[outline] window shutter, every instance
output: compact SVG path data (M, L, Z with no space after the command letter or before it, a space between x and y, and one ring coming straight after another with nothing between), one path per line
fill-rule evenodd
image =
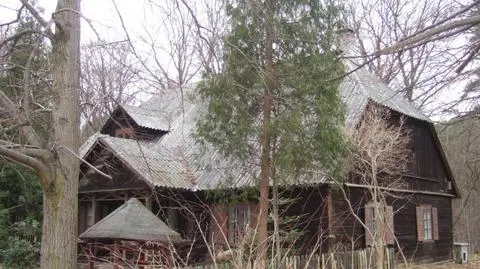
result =
M373 204L366 204L364 209L365 211L365 224L368 229L369 230L365 229L365 242L366 246L370 246L373 245L373 241L374 227L373 223L374 219L373 212L374 207Z
M423 212L423 208L422 206L418 206L417 208L416 206L416 213L417 231L417 241L421 241L420 242L424 240L424 223L423 216L424 216Z
M226 239L228 239L228 212L226 207L222 205L212 205L212 215L210 223L211 233L211 239L213 244L226 245Z
M250 208L250 229L255 229L257 225L258 212L259 208L258 209L258 204L254 203L250 203L252 204L249 204Z
M386 206L386 225L387 223L386 232L386 243L389 244L394 244L394 224L393 211L393 207L391 206Z
M433 235L433 239L435 240L439 240L439 236L438 221L438 211L436 207L432 207L432 226L433 232L432 230Z

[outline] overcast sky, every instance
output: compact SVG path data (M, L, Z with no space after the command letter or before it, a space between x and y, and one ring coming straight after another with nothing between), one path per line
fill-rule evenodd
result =
M123 40L124 36L120 21L113 4L112 0L81 0L81 7L83 16L90 21L103 40L114 41ZM123 17L125 17L125 23L130 33L140 33L153 14L149 13L148 5L142 0L115 0L116 3ZM2 0L0 6L0 21L4 22L15 18L16 14L15 12L21 4L19 0ZM48 20L55 9L57 0L39 0L37 5L45 9L43 17ZM97 37L88 24L85 19L82 19L82 43L97 40Z
M126 36L119 17L116 11L113 2L115 1L124 20L125 26L131 38L134 42L139 40L139 44L135 44L136 49L141 53L148 53L149 48L141 44L139 36L147 36L144 31L147 29L153 37L156 46L167 46L168 39L162 31L160 25L162 20L169 19L162 15L153 13L159 8L152 8L151 3L147 0L82 0L81 3L82 14L84 18L82 21L82 30L81 35L83 44L98 41L98 38L92 28L86 20L89 20L102 41L112 42L125 40ZM0 0L0 23L13 19L16 15L16 11L20 5L20 0ZM448 90L438 97L439 98L434 106L450 101L454 98L458 98L459 94L464 87L464 83L458 83L450 86ZM55 9L57 0L37 0L39 6L45 9L43 14L44 18L48 20ZM162 0L156 1L161 6ZM435 119L442 119L438 115Z

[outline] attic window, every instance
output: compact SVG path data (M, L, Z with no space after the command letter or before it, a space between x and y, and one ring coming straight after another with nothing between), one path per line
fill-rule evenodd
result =
M117 128L115 132L115 136L117 137L129 139L133 138L134 133L132 128Z

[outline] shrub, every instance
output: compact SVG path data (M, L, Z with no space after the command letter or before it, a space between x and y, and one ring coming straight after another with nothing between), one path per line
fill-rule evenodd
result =
M1 255L3 259L3 265L6 269L10 269L33 268L38 266L40 257L40 245L37 241L32 243L26 240L15 237L9 237L9 247L1 251Z

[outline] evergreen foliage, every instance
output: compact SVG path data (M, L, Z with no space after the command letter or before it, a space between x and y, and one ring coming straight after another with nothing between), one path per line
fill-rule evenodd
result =
M12 163L0 158L0 262L6 268L30 268L37 267L40 259L40 244L42 228L42 191L37 177L34 172L20 165ZM43 37L39 34L41 27L27 12L23 12L16 27L10 30L14 33L26 32L12 42L7 43L0 49L2 60L7 68L0 74L0 90L4 93L14 102L20 105L25 105L24 87L29 87L33 90L29 104L33 111L37 111L40 113L32 113L30 120L43 139L49 130L50 114L48 110L40 109L48 106L51 95L49 91L49 78L47 74L48 56L45 49L47 45L42 43ZM0 139L18 143L22 143L18 129L9 128L9 118L4 118L0 123ZM27 68L32 71L26 72Z
M37 178L34 173L19 165L11 164L4 162L0 162L0 261L8 268L29 268L38 264L40 255L41 222L42 218L42 193L40 185Z
M312 171L323 171L338 175L341 170L341 161L345 152L345 143L341 130L344 120L344 108L338 92L339 79L344 73L344 68L334 48L334 30L341 27L342 7L331 1L283 0L276 3L274 9L274 25L273 61L276 87L272 89L273 103L271 120L267 123L271 139L272 151L270 155L274 164L275 176L284 180L306 175ZM197 88L199 100L208 104L206 112L198 122L196 135L198 142L215 146L223 155L247 162L258 161L262 144L263 130L262 114L263 110L264 90L267 86L265 48L265 18L263 1L229 1L227 12L231 20L231 30L224 43L223 64L223 72L218 74L204 74L204 78Z

